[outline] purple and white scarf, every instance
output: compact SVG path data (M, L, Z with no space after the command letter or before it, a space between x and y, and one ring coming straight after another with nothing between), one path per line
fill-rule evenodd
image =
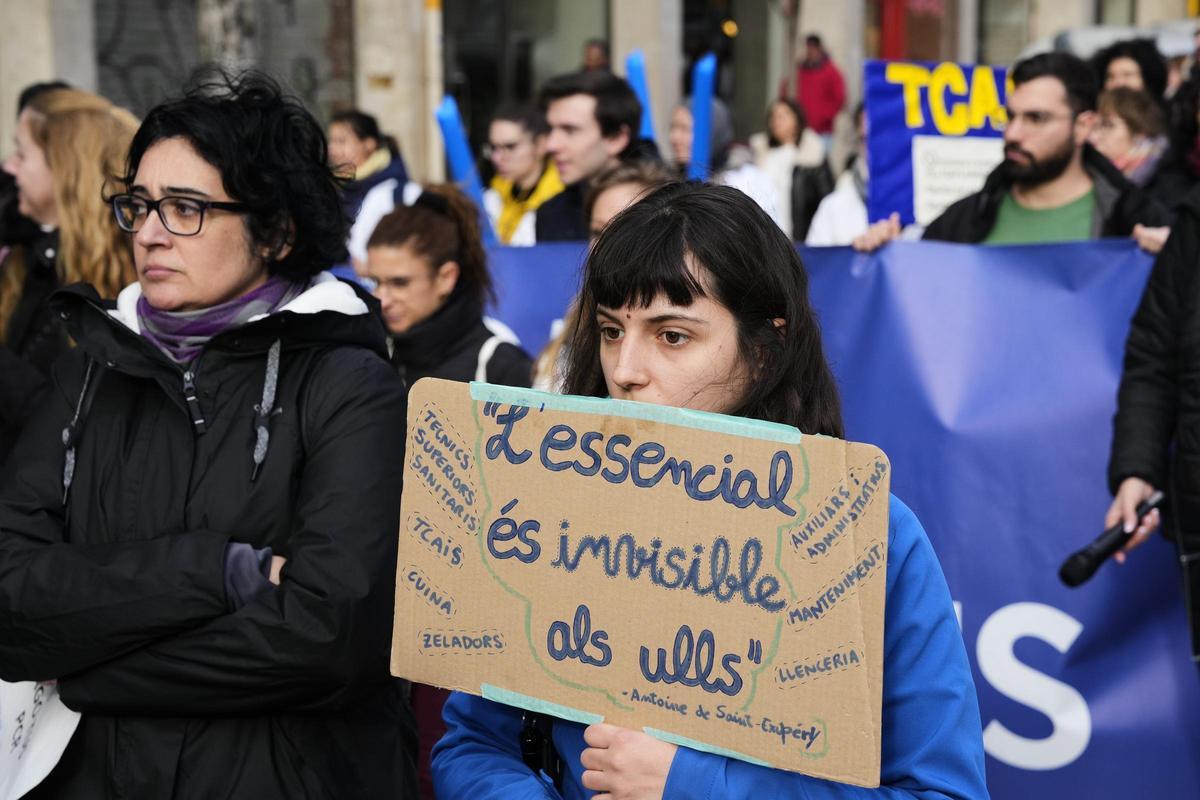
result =
M274 275L261 286L237 298L212 307L191 311L171 312L154 309L143 295L137 301L137 314L141 334L178 365L189 364L199 355L212 337L226 330L244 324L253 318L271 314L301 294L306 287Z

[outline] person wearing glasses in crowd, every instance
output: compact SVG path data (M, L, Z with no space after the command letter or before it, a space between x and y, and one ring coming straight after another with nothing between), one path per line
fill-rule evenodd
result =
M401 206L381 219L368 243L367 276L373 280L388 332L393 364L409 387L421 378L430 377L528 387L532 379L531 360L505 326L484 316L484 307L495 295L484 249L476 206L455 186L447 184L428 186L411 206Z
M368 243L367 276L373 280L388 332L393 364L409 388L422 377L529 387L532 379L532 362L511 333L483 315L485 303L494 296L475 205L454 185L431 185L409 206L401 206L381 219ZM440 713L448 691L423 684L411 684L411 701L419 725L418 776L422 797L434 797L429 765L432 748L446 730Z
M15 202L5 209L0 240L0 462L10 451L19 432L42 398L52 363L70 346L61 319L50 310L49 296L58 287L80 281L90 282L102 296L112 298L133 277L128 244L101 195L105 174L117 171L138 123L134 115L102 98L58 83L27 87L18 100L19 113L12 151L2 167L15 186Z
M1168 213L1108 161L1088 141L1096 121L1097 79L1086 63L1077 57L1060 51L1036 55L1017 63L1009 73L1013 86L1008 98L1008 121L1004 133L1004 161L988 176L983 189L954 203L925 229L923 239L967 243L1002 244L1055 242L1134 236L1144 248L1152 244L1143 240L1145 229L1168 225ZM900 235L899 216L877 221L853 242L857 249L870 252Z
M531 245L535 243L535 213L538 207L565 189L557 168L547 157L546 144L547 128L544 115L534 107L506 104L498 110L491 122L485 152L496 172L484 194L484 207L500 242L506 245Z
M414 725L402 688L388 673L405 423L405 390L386 360L386 340L373 297L321 271L344 256L345 218L321 127L301 105L263 75L200 81L182 97L152 108L133 138L111 210L131 241L137 277L112 306L85 284L61 290L51 302L79 346L55 364L51 393L23 432L0 486L0 679L56 681L63 702L83 716L66 752L31 798L157 797L353 798L414 796Z
M1098 120L1091 137L1091 144L1107 158L1131 181L1168 211L1173 221L1188 201L1188 194L1194 183L1192 176L1170 147L1162 104L1144 91L1121 87L1100 92L1098 103ZM1159 252L1169 233L1169 227L1153 230L1156 235L1152 238L1149 229L1138 236L1151 252ZM1152 247L1155 238L1159 244Z

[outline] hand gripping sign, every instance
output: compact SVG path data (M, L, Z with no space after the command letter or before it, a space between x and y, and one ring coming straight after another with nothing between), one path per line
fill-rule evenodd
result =
M876 447L802 434L789 426L632 402L552 395L522 389L425 379L410 394L405 482L400 535L392 672L397 676L467 692L583 723L602 721L639 729L667 741L757 763L864 786L879 785L883 623L890 465Z

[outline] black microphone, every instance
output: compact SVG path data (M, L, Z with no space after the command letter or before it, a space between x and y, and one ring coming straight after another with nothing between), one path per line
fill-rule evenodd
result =
M1133 536L1124 531L1124 522L1120 521L1105 531L1091 543L1066 559L1059 570L1059 576L1063 583L1069 587L1076 587L1089 580L1104 561L1123 547ZM1152 495L1137 506L1135 513L1139 522L1151 511L1160 506L1164 499L1163 491L1155 491Z

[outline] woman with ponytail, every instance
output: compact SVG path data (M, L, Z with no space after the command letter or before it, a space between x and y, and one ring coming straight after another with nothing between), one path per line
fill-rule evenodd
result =
M0 267L0 461L7 454L28 415L35 408L51 364L68 347L68 338L58 317L50 312L49 295L58 287L80 282L91 283L103 297L112 298L135 277L128 239L118 227L102 195L106 176L118 173L138 123L131 113L92 93L66 88L53 88L35 92L20 109L13 152L4 163L4 170L14 177L18 191L18 210L41 228L30 240L9 250Z
M368 242L368 276L376 282L375 296L380 300L392 347L392 360L409 386L426 376L465 381L478 380L505 385L528 387L532 379L532 362L508 329L483 315L485 303L495 298L481 237L476 206L459 190L449 185L428 187L411 206L399 207L380 221Z

